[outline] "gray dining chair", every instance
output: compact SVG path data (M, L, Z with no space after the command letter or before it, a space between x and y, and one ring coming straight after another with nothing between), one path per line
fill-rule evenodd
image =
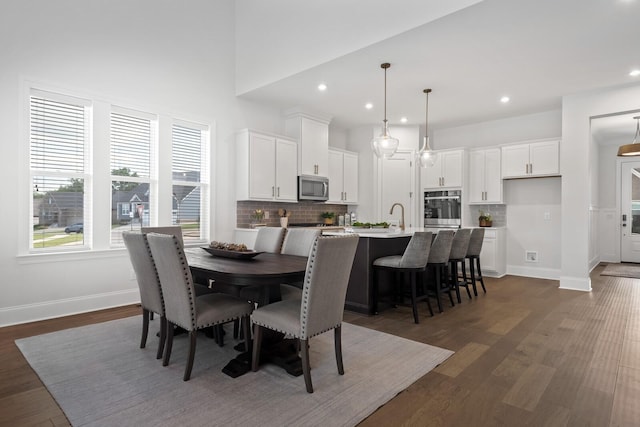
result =
M469 260L470 272L470 277L468 281L472 286L474 291L474 295L478 296L476 282L479 281L485 294L486 290L482 274L480 260L480 255L482 248L484 239L485 229L483 228L474 228L471 233L468 250L465 258Z
M163 366L168 366L173 344L173 325L177 325L188 331L190 342L187 361L183 379L187 382L190 378L194 360L196 346L197 330L225 323L237 319L244 319L245 331L245 348L250 349L250 342L249 317L253 309L253 304L228 295L217 293L206 294L196 297L190 269L182 247L176 236L153 233L148 233L147 238L157 270L165 305L165 314L168 325L167 341L163 361Z
M260 252L280 253L286 229L279 227L262 227L258 229L255 243L254 244L254 251Z
M182 227L178 225L173 225L171 226L145 226L141 227L141 232L145 234L153 232L153 233L157 233L170 235L174 235L178 240L181 246L184 247L184 239L182 231Z
M441 297L441 293L447 293L449 297L451 305L455 305L451 292L451 288L446 280L448 263L454 236L454 230L439 230L433 242L431 247L427 264L427 268L432 274L433 279L431 288L437 301L439 312L443 312Z
M303 288L303 296L301 300L286 300L259 307L253 312L251 319L254 326L254 344L252 362L252 371L258 371L262 334L264 328L281 332L299 340L303 372L307 392L313 392L310 370L309 349L309 339L315 336L333 329L336 360L339 374L344 375L341 344L341 328L347 287L358 242L358 235L347 236L321 236L316 239L308 259Z
M466 279L466 270L461 267L461 271L463 274L463 280L459 281L459 274L458 265L464 264L466 258L469 245L471 230L470 228L463 228L456 231L453 239L449 257L449 284L455 291L458 303L461 303L461 299L459 287L464 286L465 287L469 298L471 298L471 294Z
M165 315L165 310L161 287L153 258L147 241L145 235L137 231L124 231L122 235L126 247L133 267L140 294L143 324L140 348L145 348L148 335L149 321L152 313L157 313L160 317L160 335L156 358L161 359L165 343L167 332L167 327Z
M378 296L378 283L380 270L384 270L399 274L404 278L408 277L410 290L412 310L415 324L419 324L419 320L417 304L420 301L426 301L431 316L433 316L433 312L427 292L420 287L422 292L418 295L418 284L422 285L422 281L418 281L418 275L425 271L429 257L432 240L432 232L415 232L402 255L397 255L387 256L375 259L373 263L374 273L374 287L373 296L375 300L374 306L377 308ZM399 293L402 295L402 288ZM405 283L400 283L401 287Z
M283 254L308 257L311 250L316 239L321 235L320 229L296 228L287 230L282 247L281 253ZM300 299L302 296L302 283L297 284L282 284L280 287L281 299Z

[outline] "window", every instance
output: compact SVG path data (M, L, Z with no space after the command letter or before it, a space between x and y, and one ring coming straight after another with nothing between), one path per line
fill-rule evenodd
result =
M123 245L122 231L134 229L150 225L150 216L153 205L151 186L152 172L152 148L155 143L155 117L148 114L113 108L110 117L110 138L111 204L111 245Z
M21 241L21 248L36 253L95 250L100 251L123 246L122 232L148 226L181 224L186 242L202 242L208 237L210 180L209 175L209 126L186 121L179 121L166 114L123 108L103 99L91 99L54 92L41 88L28 87L25 98L25 135L23 173L30 186L28 213L29 217L28 240ZM19 227L27 228L26 217Z
M182 122L175 122L172 127L172 212L173 224L181 225L185 242L202 240L206 237L202 224L208 219L208 198L204 197L208 191L208 170L207 166L208 152L208 130L206 126Z
M30 249L66 249L88 246L84 232L85 224L90 222L90 183L91 179L89 162L90 108L90 101L34 90L30 93L29 106L29 136L30 182L32 190L31 209L33 233L30 233Z

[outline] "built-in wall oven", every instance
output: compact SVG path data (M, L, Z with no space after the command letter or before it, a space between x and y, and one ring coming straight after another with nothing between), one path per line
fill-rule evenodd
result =
M446 190L442 191L424 191L424 228L460 228L461 224L461 211L462 207L461 198L461 190Z

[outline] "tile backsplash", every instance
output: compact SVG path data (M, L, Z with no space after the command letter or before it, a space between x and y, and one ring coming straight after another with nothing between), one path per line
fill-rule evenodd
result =
M267 212L269 217L259 222L270 226L280 226L280 222L278 212L279 209L285 209L291 213L289 217L289 223L322 223L324 219L320 216L322 212L335 212L334 223L338 224L337 217L347 212L347 205L342 205L300 201L302 202L295 203L267 202L251 201L237 201L237 228L250 228L252 223L256 221L252 217L253 212L257 209Z
M469 205L469 225L474 226L478 226L478 218L480 210L491 215L492 217L494 227L503 227L507 225L506 216L506 205L499 205L493 204L491 205Z

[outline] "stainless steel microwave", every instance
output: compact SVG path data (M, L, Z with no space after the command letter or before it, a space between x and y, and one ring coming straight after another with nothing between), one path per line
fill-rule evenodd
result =
M298 178L298 200L319 201L327 201L329 197L329 183L328 178L316 176L300 175Z

